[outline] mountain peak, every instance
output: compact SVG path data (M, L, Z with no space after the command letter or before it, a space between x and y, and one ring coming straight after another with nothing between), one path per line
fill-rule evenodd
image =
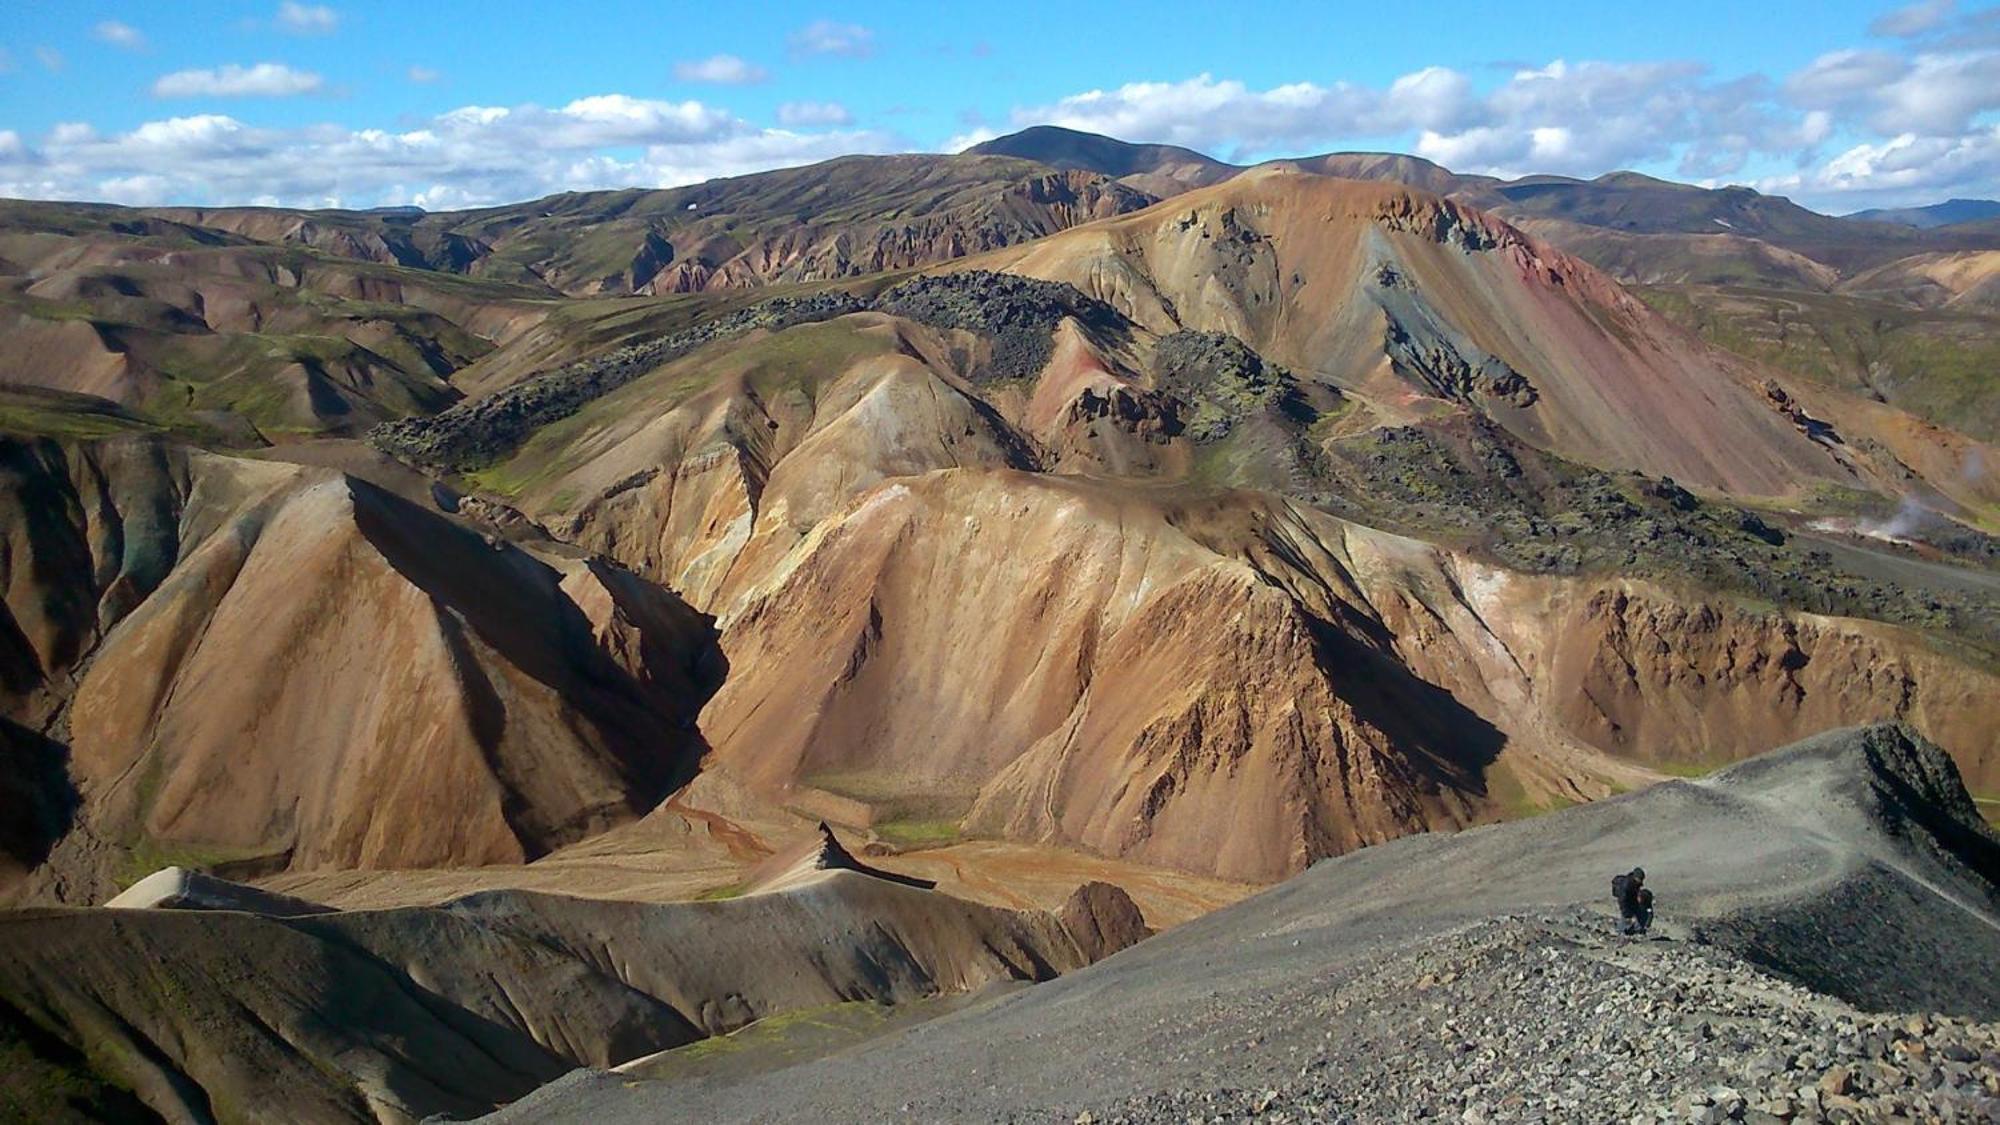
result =
M1202 171L1204 183L1233 173L1238 169L1187 147L1163 144L1136 144L1101 135L1051 125L1037 125L966 148L965 154L1011 156L1039 161L1057 168L1086 170L1116 177L1163 172L1169 169L1190 167Z

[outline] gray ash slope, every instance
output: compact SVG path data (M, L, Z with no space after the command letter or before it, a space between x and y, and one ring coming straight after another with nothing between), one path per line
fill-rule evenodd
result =
M1096 884L1079 892L1061 915L984 906L851 870L818 868L780 890L721 901L660 904L583 899L513 890L484 891L435 907L267 915L211 906L252 901L256 892L209 883L194 909L61 908L0 912L0 1122L90 1120L360 1122L472 1116L505 1104L581 1065L607 1067L734 1030L765 1017L857 1000L898 1004L1071 970L1144 933L1119 922L1138 913L1122 893Z
M973 1120L1187 1120L1262 1116L1341 1120L1658 1120L1990 1119L2000 1108L2000 1026L2000 940L2000 838L1982 823L1948 757L1904 727L1881 726L1828 733L1696 782L1676 782L1526 822L1393 842L1322 863L1294 880L1076 973L864 1049L745 1081L631 1085L586 1071L570 1075L503 1112L501 1120ZM1661 910L1654 941L1616 938L1607 907L1609 876L1639 863L1647 867Z

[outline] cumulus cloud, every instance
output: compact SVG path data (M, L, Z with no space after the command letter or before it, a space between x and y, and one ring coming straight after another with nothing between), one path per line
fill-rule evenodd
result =
M1926 137L1908 133L1847 148L1818 166L1787 175L1767 178L1754 185L1765 191L1841 198L1851 208L1925 201L1982 190L1991 195L1991 185L2000 181L2000 126L1991 126L1954 137Z
M1411 150L1456 170L1507 176L1552 172L1586 177L1637 166L1713 184L1754 178L1838 207L1851 192L1900 193L1899 199L1924 201L1928 191L1991 195L1999 179L1985 162L1993 114L2000 111L2000 7L1964 15L1948 4L1917 4L1876 21L1878 35L1902 40L1888 47L1856 47L1826 52L1791 74L1719 76L1698 61L1557 61L1518 67L1496 81L1436 65L1410 72L1384 85L1304 81L1259 88L1212 75L1091 90L1013 112L1014 125L1053 124L1139 141L1180 144L1239 161L1363 146ZM954 136L947 149L971 142Z
M874 53L873 32L866 27L829 20L819 20L793 33L788 40L790 48L797 54L843 56L853 58L864 58Z
M811 127L844 126L852 123L853 117L847 107L837 102L823 102L802 101L782 103L777 110L777 118L780 124L789 127Z
M1907 72L1869 95L1872 106L1870 124L1881 132L1912 131L1936 136L1963 133L1974 115L2000 106L2000 51L1983 51L1967 54L1922 54L1916 57Z
M704 59L677 62L673 68L676 78L687 81L735 85L760 83L768 78L768 73L764 68L751 64L736 56L727 54L718 54Z
M1050 124L1145 142L1163 142L1233 154L1291 146L1331 136L1380 133L1373 121L1383 102L1379 93L1342 83L1325 86L1300 82L1258 91L1237 80L1218 80L1206 73L1180 82L1136 82L1108 90L1096 89L1066 97L1053 104L1018 109L1012 114L1017 125Z
M755 126L725 110L696 101L673 102L604 93L552 108L530 105L460 107L396 131L324 125L282 129L260 128L227 114L197 114L149 122L125 133L100 134L81 124L59 126L32 140L14 135L11 148L0 144L0 196L102 199L132 203L236 203L252 201L299 206L413 204L433 209L514 201L562 191L637 186L667 186L821 160L846 153L906 149L898 137L858 130L803 133Z
M1407 124L1424 129L1458 130L1477 125L1483 115L1468 77L1449 68L1433 66L1398 78L1389 87L1385 100Z
M274 22L280 30L299 35L328 35L337 29L340 19L339 14L329 6L301 4L293 0L285 0L280 5Z
M322 89L323 81L319 74L294 69L285 65L266 62L247 67L233 64L211 69L192 69L169 73L155 81L151 90L155 96L165 98L205 97L285 97L312 93Z
M117 20L105 20L95 25L92 32L93 36L100 41L128 50L143 50L148 43L144 34L130 25Z
M1695 136L1694 118L1705 110L1731 115L1735 131L1767 132L1775 122L1730 106L1695 64L1677 62L1622 64L1555 61L1544 67L1520 70L1492 91L1479 95L1467 75L1436 66L1404 75L1383 89L1346 83L1291 83L1260 90L1205 74L1181 82L1145 82L1073 95L1050 105L1023 108L1013 114L1017 125L1048 123L1142 141L1174 143L1243 159L1280 152L1295 154L1366 138L1414 138L1416 152L1464 171L1579 171L1659 158Z

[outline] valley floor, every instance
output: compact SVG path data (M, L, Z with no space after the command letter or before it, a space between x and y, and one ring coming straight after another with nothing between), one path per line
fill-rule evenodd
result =
M741 834L738 855L688 849L622 849L617 841L591 841L530 864L420 870L351 870L284 874L261 881L264 888L344 909L375 909L436 904L483 890L514 889L628 901L661 903L733 897L751 867L792 837L765 837L725 820L726 830ZM1011 909L1057 909L1079 885L1100 880L1125 889L1156 930L1178 925L1255 893L1255 885L1210 878L1061 848L993 840L970 840L939 847L869 857L870 863L893 872L936 881L939 890L958 898Z

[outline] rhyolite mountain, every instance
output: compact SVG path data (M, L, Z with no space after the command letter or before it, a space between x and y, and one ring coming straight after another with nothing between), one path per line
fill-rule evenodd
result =
M74 340L110 358L84 383L66 358L12 392L10 474L11 715L32 764L11 781L41 812L15 849L18 895L90 900L161 858L252 874L529 862L665 807L736 822L826 818L896 840L986 837L1258 882L1375 841L1615 792L1655 767L1720 762L1842 722L1904 717L1957 754L1976 788L2000 787L1988 709L2000 627L1986 526L2000 501L1977 439L1703 343L1594 266L1471 202L1393 180L1421 162L1336 156L1187 179L1165 200L1114 178L1196 167L1183 152L1040 131L1014 140L1057 164L1004 155L858 158L659 193L603 193L450 216L19 205L11 244L25 341ZM460 349L423 348L428 395L389 400L373 367L205 370L199 348L363 346L372 324L407 322L413 338L464 336ZM628 271L615 301L565 262L637 223L686 241L672 259L708 263L697 293L668 292ZM1618 176L1531 184L1572 193L1565 222L1696 205L1736 197ZM1862 533L1913 503L1924 527L1893 542ZM767 222L792 233L750 250L743 230ZM1520 184L1438 184L1503 199Z
M404 1118L493 1108L576 1064L679 1068L657 1052L819 1003L932 998L1060 973L1337 855L1601 800L1836 728L1893 718L1898 767L1832 773L1962 812L2000 794L2000 477L1995 477L1991 244L1976 224L1934 231L1819 216L1777 198L1637 178L1486 180L1397 155L1334 154L1241 169L1188 152L1042 128L957 156L858 157L676 189L585 193L459 213L5 204L0 224L0 901L31 908L0 920L0 1057L35 1059L33 1095L199 1117L274 1098L307 1117ZM94 908L167 865L224 903L306 903L265 917L171 895L131 916ZM754 929L768 966L730 961Z

